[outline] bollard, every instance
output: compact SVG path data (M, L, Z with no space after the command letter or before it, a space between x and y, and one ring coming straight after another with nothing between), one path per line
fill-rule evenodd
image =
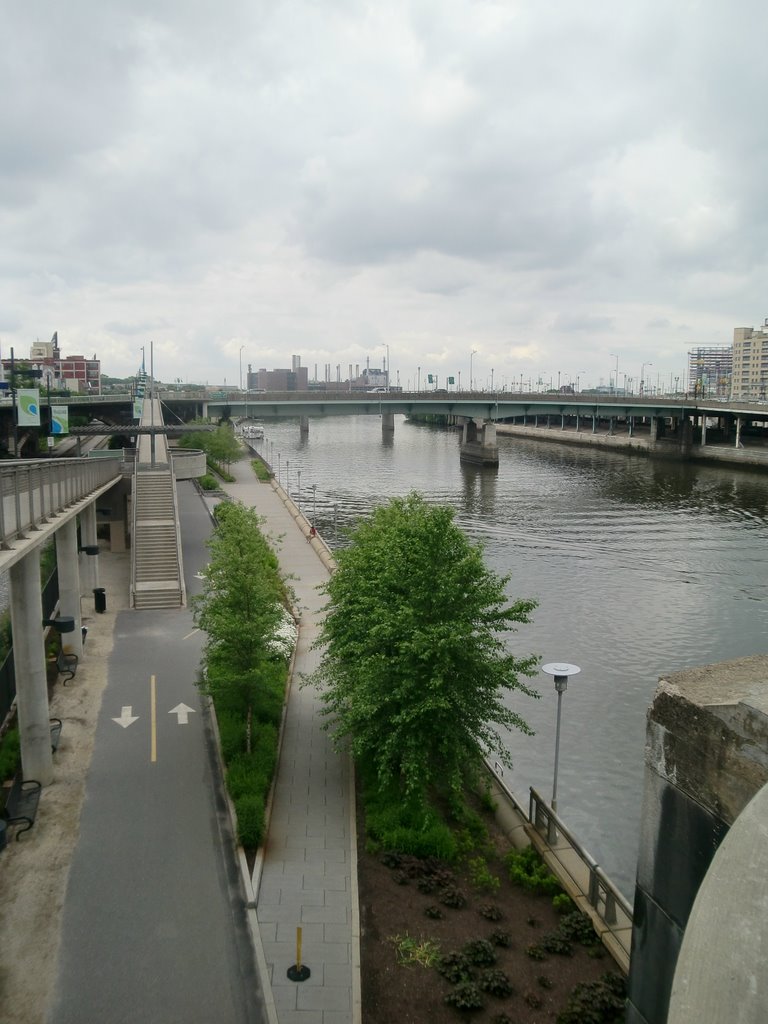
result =
M302 930L301 927L297 927L296 934L297 934L296 943L296 963L289 968L287 972L288 979L297 982L302 982L308 979L311 973L310 969L301 963Z
M95 605L95 612L100 613L106 612L106 593L105 588L94 588L93 590Z

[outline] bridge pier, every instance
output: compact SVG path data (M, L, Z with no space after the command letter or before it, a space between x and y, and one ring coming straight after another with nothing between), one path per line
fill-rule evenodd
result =
M89 556L81 554L80 571L81 595L87 597L93 594L93 590L99 586L98 567L98 556ZM80 514L80 524L81 546L98 546L96 511L95 502L91 502Z
M394 413L390 412L382 412L381 416L382 424L382 434L390 434L394 433L395 426L394 423Z
M80 590L80 576L78 562L76 522L71 518L58 529L56 536L56 552L59 587L59 613L63 616L71 616L75 622L75 630L61 637L62 651L75 654L80 658L83 654L81 601ZM99 557L84 555L85 560Z
M499 461L496 431L496 425L494 421L469 419L464 423L460 448L460 461L476 464L497 466Z
M307 437L309 434L309 416L300 416L299 420L300 436L303 437Z
M44 787L53 781L53 772L44 640L39 548L35 548L9 568L14 661L17 684L17 705L23 778L38 780Z

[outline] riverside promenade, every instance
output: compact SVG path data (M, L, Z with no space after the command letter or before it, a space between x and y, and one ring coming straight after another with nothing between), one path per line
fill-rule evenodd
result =
M277 552L281 568L295 595L299 632L283 726L282 742L265 843L250 879L255 910L253 929L264 985L270 1024L358 1024L361 1018L359 940L354 785L349 758L334 751L323 725L319 695L313 686L301 686L302 678L318 666L318 652L310 650L317 636L325 598L317 589L328 580L331 556L319 538L308 541L309 524L278 484L259 482L246 458L232 465L235 482L223 486L229 496L254 509L264 520L264 528ZM302 936L301 962L311 973L305 981L290 981L287 971L297 963L297 928Z

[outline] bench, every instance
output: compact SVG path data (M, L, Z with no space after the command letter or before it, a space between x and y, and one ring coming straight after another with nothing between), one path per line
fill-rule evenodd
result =
M34 780L23 780L18 774L14 779L6 800L5 806L2 810L2 817L9 824L23 826L17 829L16 836L17 842L22 832L30 830L34 823L41 792L41 784Z
M62 732L62 723L61 719L55 718L50 718L50 725L51 747L53 754L57 750Z
M64 676L63 684L66 685L67 680L75 677L78 663L78 656L73 653L66 653L61 649L57 656L57 664L58 672Z

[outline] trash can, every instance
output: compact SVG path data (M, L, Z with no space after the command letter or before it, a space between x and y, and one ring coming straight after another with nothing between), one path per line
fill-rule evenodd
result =
M105 588L94 588L93 590L95 605L95 612L100 613L106 612L106 593Z
M6 849L7 841L7 826L5 820L0 819L0 850Z

